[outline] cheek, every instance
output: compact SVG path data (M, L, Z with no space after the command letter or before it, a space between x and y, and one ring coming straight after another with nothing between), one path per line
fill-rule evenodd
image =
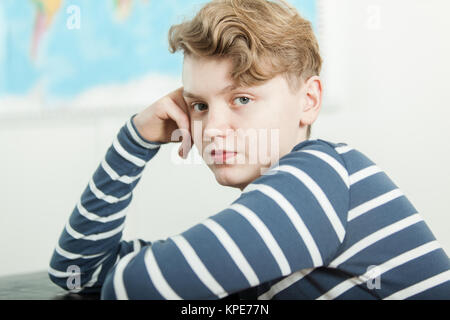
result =
M191 120L190 125L190 133L194 144L198 146L199 146L202 138L202 130L203 126L201 121L197 120Z
M250 122L254 124L258 128L273 128L279 126L280 123L284 114L283 110L287 109L283 105L287 102L283 101L277 101L276 103L272 101L266 103L256 112L251 116Z

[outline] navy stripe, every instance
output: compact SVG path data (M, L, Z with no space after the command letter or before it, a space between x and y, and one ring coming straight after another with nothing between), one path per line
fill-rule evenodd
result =
M218 282L225 291L230 292L235 292L239 288L247 286L248 282L243 274L214 234L204 225L199 224L182 233L182 234L192 247L214 279Z
M357 150L353 149L352 150L340 155L343 159L345 161L347 170L349 174L350 175L351 175L361 170L371 166L376 164L375 163L366 157L362 155L362 153Z
M380 279L381 286L380 295L382 299L398 291L409 287L440 273L443 268L449 268L448 263L443 265L441 258L443 253L441 249L437 249L397 267L381 275ZM450 299L450 290L447 295ZM401 278L401 282L395 280Z
M366 178L356 183L352 190L352 201L350 205L350 210L362 204L397 188L397 186L383 173L379 173Z
M174 242L170 238L164 242L156 242L153 246L153 251L157 261L163 261L166 263L158 265L160 268L163 275L171 287L178 295L184 299L207 298L215 295L214 293L206 287L191 268L186 260Z
M107 232L119 227L124 223L125 217L105 223L95 221L91 221L82 216L78 214L70 215L69 222L71 227L77 232L87 236L90 235Z
M100 168L94 173L93 180L97 188L105 194L119 198L124 196L131 192L139 182L140 178L136 179L136 180L129 184L118 181L113 184L109 183L111 179L107 173L106 173L102 167L98 167Z
M94 241L92 240L79 239L75 239L67 233L66 229L63 229L59 242L60 247L67 251L77 254L89 255L93 255L109 251L113 249L116 250L116 245L118 240L120 240L122 236L122 232L119 233L109 238Z
M254 212L258 214L258 216L266 226L268 226L273 236L284 253L292 270L296 270L304 268L313 264L310 254L305 244L299 236L297 231L285 212L270 198L257 191L251 191L244 197L242 197L236 202L247 207Z
M371 210L371 211L364 215L364 219L355 219L349 222L349 228L351 228L352 232L347 234L345 245L339 250L341 252L352 245L383 228L395 223L413 214L417 213L417 211L407 199L405 196L401 196Z
M212 219L221 225L235 242L255 272L259 279L263 282L267 280L272 279L274 275L282 276L281 271L275 259L260 236L244 217L230 210L225 211L212 217ZM260 264L261 259L265 261L264 265ZM246 237L242 237L245 233Z
M145 259L144 259L146 251L151 249L150 247L146 247L137 254L124 269L123 274L124 283L126 292L129 299L144 299L163 300L163 297L156 288L149 276L145 264Z
M118 202L112 204L105 201L96 197L91 191L88 186L83 193L81 199L81 204L87 211L99 216L103 217L107 217L111 215L119 212L123 210L128 207L132 200L132 195L125 199ZM76 206L74 210L77 210Z

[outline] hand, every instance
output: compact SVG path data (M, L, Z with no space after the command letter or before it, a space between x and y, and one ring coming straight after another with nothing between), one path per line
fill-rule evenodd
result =
M161 98L139 113L132 119L140 135L145 139L149 141L163 143L176 142L181 133L182 141L179 151L180 156L186 158L190 150L193 143L192 137L190 133L190 121L187 106L182 95L183 87L180 87ZM176 129L180 129L180 132L172 138L172 135Z

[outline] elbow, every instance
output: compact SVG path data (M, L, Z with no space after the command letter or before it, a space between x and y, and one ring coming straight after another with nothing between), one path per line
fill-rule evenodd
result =
M50 280L53 283L59 287L67 291L71 290L70 289L67 285L68 276L67 275L65 271L67 270L64 267L66 263L60 259L60 258L56 251L54 251L47 268L47 273Z
M53 283L64 290L71 293L78 293L83 290L82 283L82 272L80 266L76 265L73 261L63 258L54 252L47 269L47 273L50 280Z
M50 267L52 266L49 266L48 271L47 273L50 281L57 286L70 293L71 289L68 285L69 280L67 276L63 276L54 272L56 271Z

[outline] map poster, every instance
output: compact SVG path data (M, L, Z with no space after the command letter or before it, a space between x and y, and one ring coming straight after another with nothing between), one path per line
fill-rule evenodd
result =
M182 53L170 54L167 37L170 26L193 16L205 1L193 0L45 0L1 0L0 5L0 118L6 114L29 114L37 111L79 109L86 110L135 108L144 106L181 84ZM312 21L316 30L317 24L315 0L288 1L296 7L303 16Z

